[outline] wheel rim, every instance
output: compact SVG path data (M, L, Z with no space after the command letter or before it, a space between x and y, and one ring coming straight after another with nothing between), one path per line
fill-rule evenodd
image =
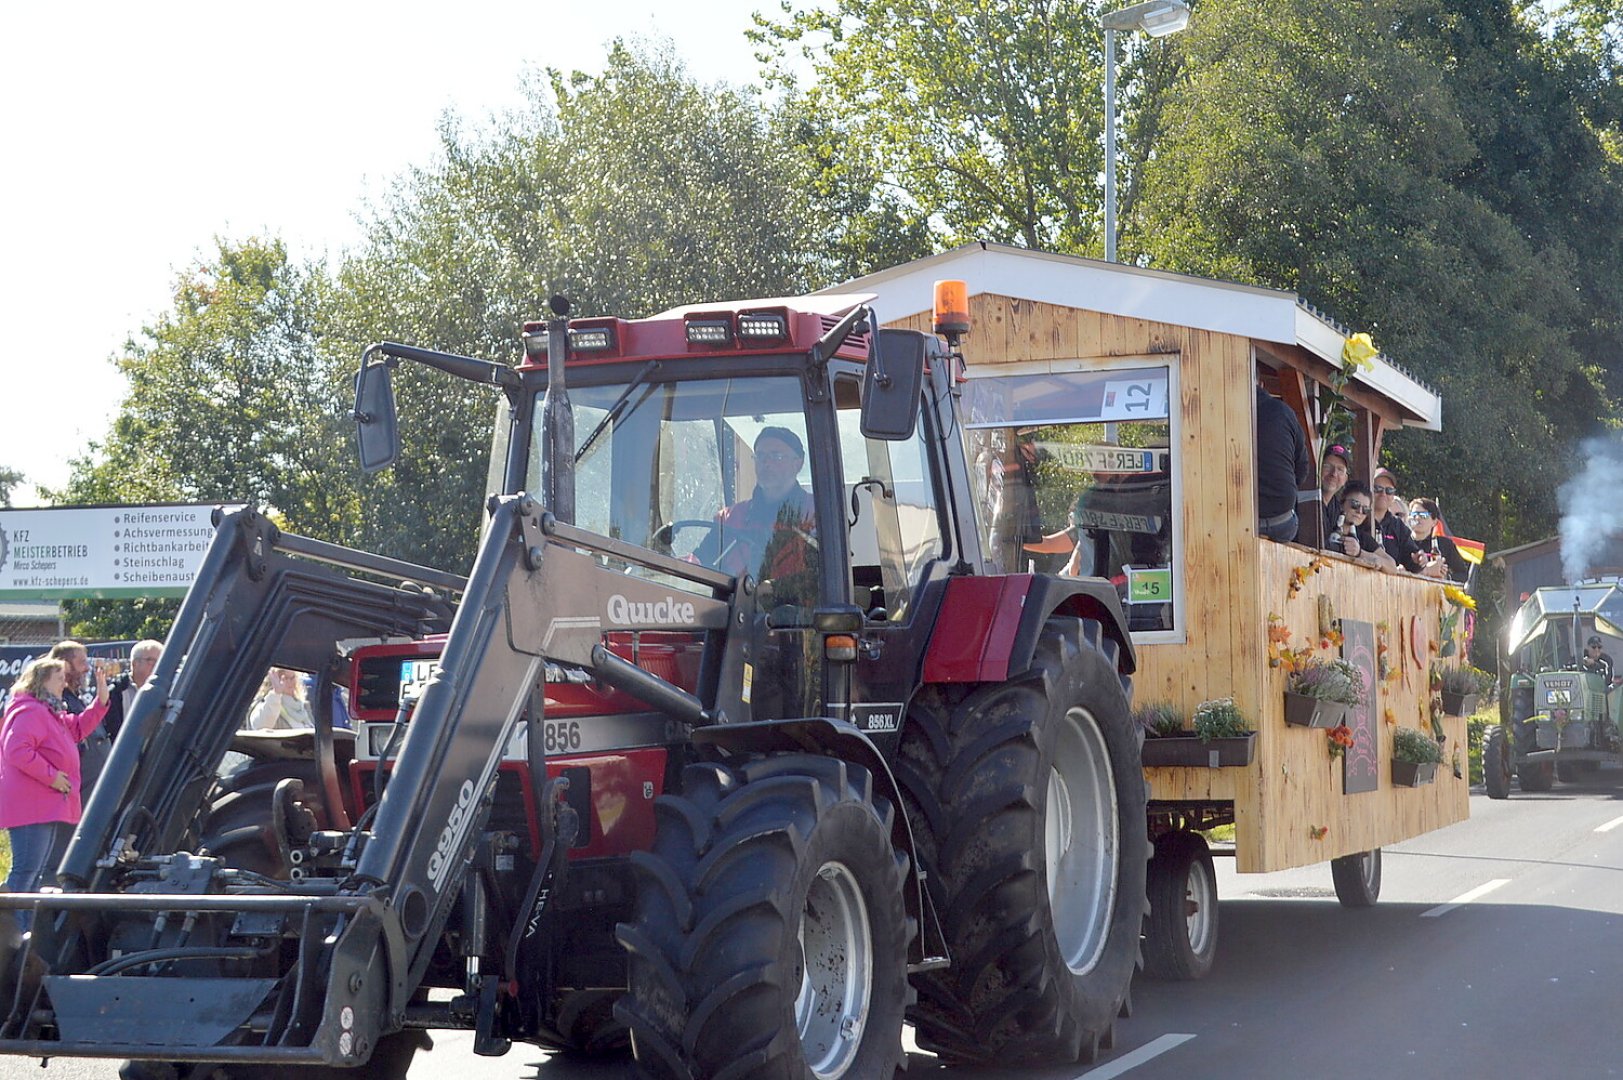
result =
M834 1080L846 1073L860 1048L871 996L873 945L865 902L855 877L843 863L827 862L819 870L807 894L799 930L799 942L802 958L800 987L795 1005L796 1023L807 1065L818 1080Z
M1197 859L1190 864L1185 887L1186 932L1191 950L1198 956L1203 956L1212 948L1213 941L1216 889L1207 865L1203 860Z
M1065 962L1074 974L1086 973L1097 963L1107 940L1116 897L1119 830L1114 781L1107 745L1093 716L1079 708L1068 711L1060 723L1049 776L1045 818L1045 848L1048 893L1055 933Z

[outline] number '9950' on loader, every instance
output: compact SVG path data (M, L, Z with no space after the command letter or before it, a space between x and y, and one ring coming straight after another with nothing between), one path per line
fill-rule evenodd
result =
M949 284L932 334L881 329L861 295L692 307L644 320L554 318L528 325L517 367L387 343L364 354L355 401L364 467L384 468L399 452L392 381L402 361L490 385L501 395L495 455L499 480L475 563L467 578L284 533L252 509L224 516L150 683L140 691L58 872L59 890L0 898L0 1053L125 1058L128 1077L399 1075L433 1029L470 1029L482 1055L522 1042L594 1053L629 1051L651 1077L880 1078L901 1064L904 1016L925 1046L951 1061L1056 1064L1091 1059L1126 1005L1145 907L1146 804L1128 690L1134 663L1113 585L996 570L983 552L956 410L965 303ZM316 673L315 730L290 734L237 730L269 665ZM333 686L347 686L353 731L333 726ZM18 936L11 912L32 910L32 933Z

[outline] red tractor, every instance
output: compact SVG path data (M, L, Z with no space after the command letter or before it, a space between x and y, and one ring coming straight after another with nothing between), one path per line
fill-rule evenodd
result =
M958 335L968 330L959 289L948 288L936 335L882 328L859 296L687 307L647 320L554 318L526 326L524 362L515 367L390 343L367 350L356 388L363 465L383 468L399 452L391 373L404 360L493 386L504 398L495 451L504 469L475 566L467 579L281 533L251 510L226 517L149 684L138 696L58 874L61 891L0 897L0 922L28 909L33 931L0 949L0 1053L127 1057L126 1076L179 1077L360 1066L400 1073L429 1028L472 1028L479 1053L502 1053L515 1041L594 1052L630 1047L642 1072L655 1077L881 1078L901 1064L904 1018L922 1045L953 1061L1051 1065L1091 1059L1125 1009L1145 912L1146 796L1129 701L1133 656L1114 588L1098 580L1003 572L983 552L988 526L958 417ZM318 674L314 732L239 733L258 676L271 664ZM332 685L347 684L353 731L333 725Z

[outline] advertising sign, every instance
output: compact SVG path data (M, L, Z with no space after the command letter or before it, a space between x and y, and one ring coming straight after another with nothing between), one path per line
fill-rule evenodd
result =
M51 600L67 598L124 598L182 596L190 585L215 531L210 519L217 505L168 505L0 509L0 600Z

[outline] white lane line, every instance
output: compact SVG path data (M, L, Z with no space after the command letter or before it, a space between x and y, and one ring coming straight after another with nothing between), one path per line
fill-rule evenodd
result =
M1168 1033L1119 1058L1079 1075L1075 1080L1109 1080L1143 1064L1164 1053L1196 1037L1192 1034Z
M1623 816L1620 816L1596 827L1593 831L1597 833L1604 833L1623 825Z
M1493 891L1510 882L1510 879L1493 879L1459 896L1448 902L1432 908L1422 913L1421 917L1440 917Z

